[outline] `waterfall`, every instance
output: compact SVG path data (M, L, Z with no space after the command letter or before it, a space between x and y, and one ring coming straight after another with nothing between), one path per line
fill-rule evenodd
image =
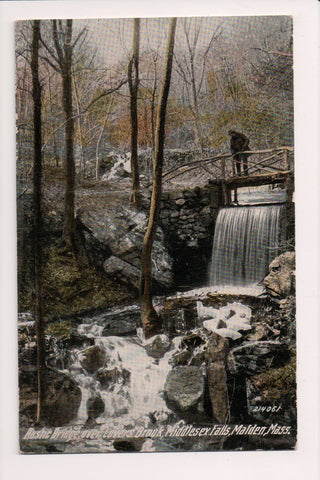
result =
M155 412L169 412L163 394L163 390L167 374L173 368L169 362L171 357L178 349L181 338L177 336L170 349L161 359L157 360L148 355L145 346L147 341L136 336L124 337L110 336L106 337L102 336L100 327L94 322L90 324L83 324L78 326L78 332L94 339L95 345L99 346L104 352L107 360L105 369L111 372L115 370L120 374L112 379L109 385L102 385L95 374L88 373L81 367L82 348L74 348L70 356L71 362L68 370L81 389L82 397L78 412L77 423L84 424L88 418L87 403L91 396L97 396L101 398L105 406L105 412L99 416L99 423L109 422L112 426L116 418L119 423L127 424L129 419L138 419ZM124 372L128 374L128 381L125 381Z
M281 230L280 225L281 213L284 207L280 205L267 206L250 206L227 208L220 210L217 219L213 243L212 257L210 267L209 281L211 286L236 286L247 287L256 285L262 281L268 271L269 264L275 258L279 252Z

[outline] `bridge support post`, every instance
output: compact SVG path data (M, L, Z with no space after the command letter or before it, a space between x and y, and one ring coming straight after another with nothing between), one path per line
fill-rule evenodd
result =
M234 199L233 199L236 204L238 201L237 189L235 187L234 192Z
M285 183L286 191L286 237L287 247L293 247L294 240L295 236L295 205L293 201L294 185L294 180L293 176L288 176Z
M285 182L286 194L286 202L288 203L292 203L293 201L294 185L294 181L293 177L289 176L288 176Z
M222 193L223 205L226 206L230 204L231 202L231 191L227 186L225 181L222 181Z

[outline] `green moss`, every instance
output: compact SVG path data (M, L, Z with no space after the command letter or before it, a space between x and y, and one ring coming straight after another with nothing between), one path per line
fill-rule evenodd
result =
M58 323L53 323L47 326L46 332L47 334L55 336L64 341L69 340L71 337L73 326L70 322L63 321Z
M280 368L274 369L256 376L252 379L254 384L270 403L279 404L290 406L294 405L296 400L296 355L295 351L291 351L289 362L284 366Z
M135 299L136 294L126 286L118 284L104 274L99 272L84 259L80 258L69 257L61 253L58 245L47 245L44 251L43 285L44 299L44 313L47 320L54 320L63 317L81 315L91 312L99 312L116 305L127 303ZM22 310L31 310L34 303L32 292L27 292L19 302L19 308Z

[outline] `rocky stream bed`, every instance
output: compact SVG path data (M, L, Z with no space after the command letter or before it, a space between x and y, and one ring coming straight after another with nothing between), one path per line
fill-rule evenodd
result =
M115 307L99 315L78 317L52 323L46 336L48 376L45 423L41 428L35 424L36 402L36 347L34 339L34 323L31 314L21 314L19 318L19 368L21 451L25 453L146 451L174 451L266 449L294 448L296 440L295 387L295 310L294 297L289 296L281 300L245 295L221 295L207 288L156 298L156 307L164 321L164 332L145 341L141 330L139 306ZM256 435L251 433L227 433L217 430L218 426L235 429L242 425L271 428L289 427L289 434Z
M261 287L244 291L229 288L222 293L210 287L190 290L194 286L204 285L212 247L212 237L219 200L215 191L206 187L165 193L153 249L152 268L155 307L162 319L163 332L145 341L141 328L138 296L141 250L147 219L147 207L139 212L128 206L127 189L116 190L102 183L91 188L89 183L77 190L77 259L65 256L59 249L62 227L62 189L45 189L44 270L44 312L46 327L47 380L44 423L36 424L37 381L35 327L32 313L33 297L32 234L31 199L25 194L18 210L19 312L18 318L20 414L20 448L23 453L72 453L130 451L192 451L282 449L294 448L296 443L294 254L290 252L275 259L265 283L266 291Z

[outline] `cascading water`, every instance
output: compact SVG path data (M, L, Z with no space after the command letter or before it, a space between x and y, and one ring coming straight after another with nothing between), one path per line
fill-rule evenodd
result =
M114 379L109 386L103 386L94 374L89 374L81 367L82 357L82 349L73 349L69 371L80 387L82 394L82 398L78 413L77 423L84 424L88 418L87 403L91 396L97 396L101 398L105 406L104 412L99 418L98 423L105 423L109 421L114 425L115 416L120 423L126 424L129 419L139 419L153 412L169 412L162 394L166 377L171 368L169 360L178 347L181 338L176 336L169 351L160 359L156 360L148 355L145 348L145 341L137 336L125 337L110 336L106 337L101 336L101 327L93 323L79 325L79 333L84 334L94 339L96 345L100 347L105 353L106 362L109 370L118 370L119 378ZM124 371L128 376L128 382L124 381Z
M213 244L212 256L209 275L209 281L211 286L223 287L228 286L253 287L260 283L267 273L270 262L278 255L281 238L281 230L280 225L281 213L283 209L283 205L252 206L225 208L220 211L217 218Z

